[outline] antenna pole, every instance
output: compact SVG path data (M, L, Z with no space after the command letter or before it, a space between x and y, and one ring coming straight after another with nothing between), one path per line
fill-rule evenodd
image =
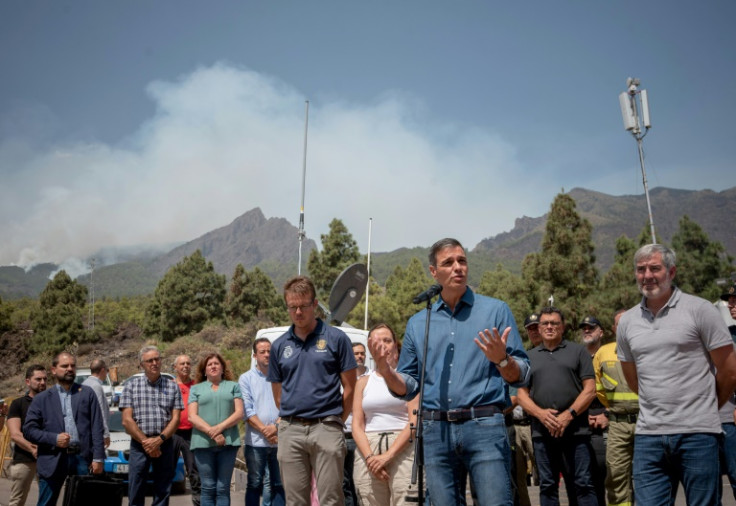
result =
M365 310L364 325L364 329L368 329L369 300L370 273L371 251L372 224L372 218L369 218L368 244L367 263L367 269L368 273L366 286L365 299Z
M644 161L643 140L651 127L647 90L639 90L640 82L639 78L628 78L626 83L627 87L627 91L621 93L619 97L625 129L631 132L637 143L640 164L647 205L652 243L657 243L649 193L646 173Z
M637 141L640 164L641 169L646 200L647 204L651 235L653 244L657 244L654 225L653 216L649 194L648 185L645 168L643 146L643 136L634 135Z
M298 275L301 275L302 257L302 244L305 237L304 222L305 190L306 173L307 151L308 118L309 110L309 101L305 100L305 117L304 136L303 159L303 169L301 193L301 200L298 237L299 241L298 260Z
M95 259L93 256L90 262L91 269L90 274L90 305L89 314L88 329L94 332L95 328L95 294L94 279Z

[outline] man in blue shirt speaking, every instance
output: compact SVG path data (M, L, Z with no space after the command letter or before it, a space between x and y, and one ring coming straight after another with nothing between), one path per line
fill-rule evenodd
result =
M387 363L387 352L380 343L372 340L368 344L379 371L393 394L408 401L419 393L419 381L422 365L426 358L426 370L422 410L426 480L432 504L443 505L465 505L465 487L468 471L474 484L479 504L511 506L512 502L510 475L510 449L504 422L503 409L510 405L508 384L519 387L526 385L529 363L514 318L507 304L499 300L476 294L467 286L468 265L463 246L455 239L447 238L434 243L429 254L430 273L443 288L439 300L431 307L429 343L426 357L423 348L426 310L415 314L408 322L397 369L393 370Z

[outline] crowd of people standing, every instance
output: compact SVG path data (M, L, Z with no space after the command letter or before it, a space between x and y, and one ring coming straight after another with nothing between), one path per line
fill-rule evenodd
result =
M733 337L712 303L681 292L675 285L675 253L661 245L647 245L635 253L634 272L643 300L633 308L615 312L612 333L616 340L605 345L603 324L592 314L579 321L580 343L568 338L565 315L558 307L544 307L524 320L530 344L526 350L511 312L505 302L475 293L467 284L468 263L461 243L449 238L436 242L430 250L429 272L443 288L438 300L409 319L402 343L388 324L378 324L368 332L368 346L376 370L365 369L366 347L317 317L316 287L306 276L296 276L284 285L284 299L293 326L274 342L258 338L253 344L253 368L237 379L220 353L207 353L196 366L196 381L190 379L192 360L184 354L174 361L177 382L161 375L162 357L156 346L143 347L138 358L144 374L126 383L120 402L124 428L131 436L128 496L131 505L144 505L145 486L152 472L154 505L168 504L176 458L184 455L195 505L230 505L230 487L236 455L241 443L238 422L247 423L243 442L247 471L246 505L403 505L413 493L411 479L417 416L422 418L423 467L426 480L425 503L439 506L465 504L468 481L476 505L528 505L527 475L538 481L541 505L558 505L561 475L572 505L671 505L680 483L689 504L721 504L720 474L728 474L736 499L736 357ZM39 505L56 504L65 477L71 474L101 473L105 447L109 443L104 404L91 381L87 388L74 383L76 359L63 352L52 361L51 374L57 384L46 390L46 368L33 365L26 373L27 395L10 405L8 425L17 447L10 473L13 478L12 504L23 504L33 473L39 476ZM722 298L736 318L736 284ZM419 405L422 372L426 371Z

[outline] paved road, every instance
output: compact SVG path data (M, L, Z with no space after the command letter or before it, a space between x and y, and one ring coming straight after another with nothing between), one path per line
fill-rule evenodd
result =
M0 479L0 506L7 506L10 489L10 481L4 477ZM173 495L170 502L171 506L191 506L191 501L189 493L181 495ZM726 495L723 501L723 506L736 506L736 501L731 494L727 493L731 490L726 479L723 484ZM244 504L244 492L241 490L233 490L231 493L231 502L235 505L240 505ZM33 505L37 503L38 491L35 480L27 501L27 505ZM539 506L539 494L538 487L530 487L529 491L531 500L533 506ZM677 500L674 506L687 506L680 487ZM563 490L561 492L561 506L568 506L569 504ZM240 488L239 483L242 483L242 476L235 478L236 483L234 489ZM146 504L150 505L152 502L150 497L147 497ZM127 504L126 500L123 504Z

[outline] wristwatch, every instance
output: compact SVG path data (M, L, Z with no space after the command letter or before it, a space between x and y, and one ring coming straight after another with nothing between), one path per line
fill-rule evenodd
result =
M504 368L508 365L509 361L509 356L507 353L503 360L496 364L497 367Z
M573 418L577 417L577 413L573 408L569 408L568 410L571 414Z
M162 433L160 433L159 436L160 437L162 441L166 441L166 436Z

